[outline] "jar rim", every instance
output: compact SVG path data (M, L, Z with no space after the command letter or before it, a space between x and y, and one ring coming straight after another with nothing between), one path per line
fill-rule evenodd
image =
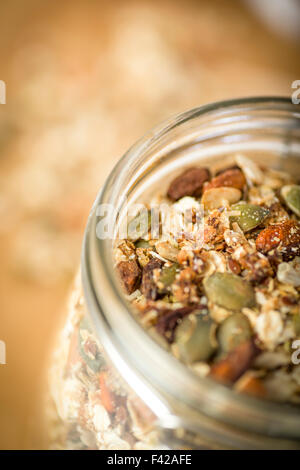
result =
M176 401L180 397L183 403L213 419L219 419L226 424L235 425L242 416L247 416L247 423L242 423L248 430L261 434L268 434L285 438L300 438L300 429L299 425L300 411L293 406L279 404L242 394L237 394L230 388L207 377L200 378L160 346L133 316L115 278L112 260L107 255L107 241L96 240L96 209L98 205L108 203L117 180L125 174L129 166L138 160L148 146L173 129L200 116L223 116L230 112L252 109L284 111L300 126L300 113L288 97L266 97L262 96L236 99L207 104L176 115L152 129L133 145L118 162L108 177L103 188L96 199L90 214L84 238L82 254L82 273L84 294L87 306L98 335L118 369L123 368L125 379L136 388L139 395L146 398L155 414L170 414L169 401L170 397ZM107 315L112 308L116 313L121 331L116 331ZM99 291L98 279L101 279L102 292ZM157 368L156 374L148 370ZM128 335L126 341L123 335Z

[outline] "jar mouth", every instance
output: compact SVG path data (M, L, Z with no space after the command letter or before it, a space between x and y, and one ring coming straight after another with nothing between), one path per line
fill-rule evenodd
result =
M256 149L268 147L264 133L274 140L273 144L285 162L300 155L300 110L286 97L252 97L208 104L177 115L154 128L138 141L119 161L108 177L91 210L85 234L82 255L83 286L86 303L97 333L108 355L129 384L149 405L157 416L166 416L173 412L173 404L181 402L182 406L233 426L238 426L255 433L285 438L300 438L299 408L292 405L279 404L237 393L228 387L207 377L199 377L159 345L149 334L132 314L114 272L112 248L112 240L99 240L96 235L98 217L97 206L112 203L119 211L124 195L134 198L134 193L150 173L155 171L156 166L164 164L165 173L170 163L168 155L177 151L179 144L183 148L192 137L194 148L186 160L186 164L197 159L193 153L205 151L208 159L211 144L218 150L225 146L228 150L253 144ZM186 125L191 129L189 135L181 135L181 131ZM175 138L168 142L167 136L174 134ZM134 175L133 182L129 175Z

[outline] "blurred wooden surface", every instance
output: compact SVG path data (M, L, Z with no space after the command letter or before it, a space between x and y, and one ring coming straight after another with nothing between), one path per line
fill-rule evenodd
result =
M0 217L0 258L0 339L7 343L7 365L0 365L0 448L42 448L45 444L42 437L42 413L40 401L51 341L59 323L63 304L79 258L81 239L87 215L95 194L114 164L128 147L149 128L173 114L210 101L249 95L290 95L292 81L300 78L299 48L268 31L237 1L150 1L145 0L104 2L89 0L58 1L54 0L14 0L0 4L1 29L0 36L0 79L7 83L7 105L0 105Z

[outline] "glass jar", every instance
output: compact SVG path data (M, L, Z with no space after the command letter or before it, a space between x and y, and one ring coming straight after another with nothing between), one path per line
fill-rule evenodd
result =
M51 391L58 417L52 420L52 437L55 447L74 449L142 449L146 448L197 449L231 448L235 449L286 448L300 448L300 409L290 405L281 405L237 393L227 387L208 378L198 377L166 351L147 333L132 314L114 272L113 249L113 238L99 238L96 230L104 215L98 211L108 203L115 208L117 216L113 221L113 231L115 236L127 204L146 201L157 187L166 185L175 170L200 162L206 166L220 162L227 156L241 152L265 165L300 174L300 108L284 98L261 98L235 100L207 105L179 115L152 130L132 147L119 162L108 178L90 213L83 244L81 274L77 278L67 311L67 317L56 347L50 375Z

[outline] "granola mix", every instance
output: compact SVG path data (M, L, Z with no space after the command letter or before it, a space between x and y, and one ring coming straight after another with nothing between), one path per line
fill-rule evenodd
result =
M233 387L237 391L281 402L300 403L300 368L297 364L298 354L293 348L295 340L300 339L300 187L289 174L256 166L253 161L241 155L236 155L234 164L217 172L202 168L190 168L174 179L164 193L156 195L142 214L138 214L128 223L127 238L115 242L115 266L133 314L160 344L199 376L209 376ZM68 317L56 348L50 377L51 393L55 406L52 441L54 448L75 449L152 449L161 446L156 428L156 418L146 404L123 381L111 364L89 322L83 298L81 284L78 278L72 293L68 309ZM154 216L153 209L161 202L170 209L172 224L168 224L161 214ZM153 232L153 218L159 223ZM296 361L291 360L294 353Z
M48 406L50 418L53 422L50 439L54 449L120 450L141 449L152 449L157 447L157 436L154 430L155 417L150 410L123 381L107 359L102 346L93 331L86 313L80 280L78 275L69 303L67 320L56 347L50 374L52 405Z
M168 350L200 376L209 376L231 386L234 390L281 402L300 404L300 382L299 351L294 348L300 338L300 183L290 175L273 169L260 167L245 155L235 155L233 164L213 174L206 168L197 167L189 168L174 179L162 194L156 195L147 207L149 220L139 220L143 216L139 212L128 226L127 238L118 242L115 251L116 269L133 311L145 328ZM153 237L151 217L158 202L167 205L175 223L167 232L163 230L165 219L160 215L157 236ZM183 215L186 223L182 224Z

